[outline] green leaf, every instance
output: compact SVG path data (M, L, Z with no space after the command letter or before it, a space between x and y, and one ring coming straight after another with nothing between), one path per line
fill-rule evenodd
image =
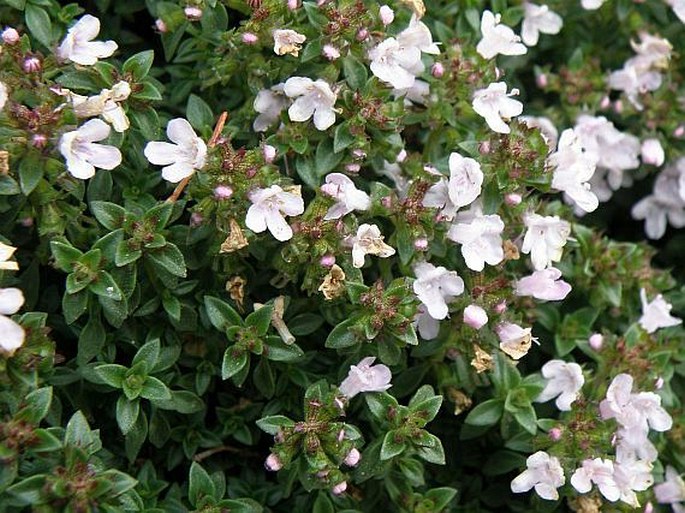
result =
M436 512L444 510L452 501L457 493L457 489L446 487L442 487L429 490L424 497L433 502L432 511Z
M27 478L7 488L5 492L21 505L31 505L36 506L43 503L42 498L42 491L45 486L46 478L45 474L39 474Z
M357 335L350 329L358 320L357 318L353 317L345 320L338 324L329 334L326 340L325 345L326 348L340 349L356 345L359 341Z
M500 399L490 399L478 405L472 409L465 420L465 423L476 426L490 426L496 424L501 417L504 409L504 401Z
M423 431L418 439L413 442L417 448L418 455L423 459L431 463L443 465L445 464L445 451L439 438L425 431Z
M60 439L46 429L39 428L39 429L34 430L35 441L31 446L30 450L33 452L51 452L62 449L62 443Z
M334 153L333 142L331 139L325 139L318 144L315 155L316 169L318 176L322 177L336 169L336 168L340 163L344 155L343 153Z
M115 256L115 265L118 267L123 267L138 260L142 255L142 250L132 248L132 240L122 240L117 244Z
M319 186L322 176L318 171L315 163L313 159L298 156L295 162L295 167L299 176L306 185L315 190Z
M294 317L288 321L287 325L291 332L295 337L310 335L321 327L325 320L319 315L311 313L304 313Z
M253 382L254 384L261 394L267 398L272 398L275 391L275 380L273 371L267 359L260 359L252 374Z
M434 419L438 413L443 400L443 396L434 396L417 403L410 407L410 409L414 414L422 419L426 423L427 423Z
M178 298L170 294L164 294L162 298L162 303L164 309L170 317L180 323L181 317L181 304Z
M529 404L525 407L523 407L514 412L513 415L517 422L527 431L532 434L537 434L537 417L534 409L532 405Z
M135 366L140 365L145 369L145 373L148 373L156 366L160 352L160 340L156 338L141 346L134 357L131 366Z
M382 461L388 460L402 453L406 448L406 443L398 434L397 430L392 430L387 432L383 440L380 457Z
M201 398L192 392L183 390L177 391L171 390L171 399L161 400L154 400L153 404L158 407L163 409L176 411L183 414L192 414L203 410L205 406Z
M92 454L101 448L101 444L98 435L92 432L88 423L83 413L79 409L71 418L67 424L64 436L64 446L74 446L79 447L86 451L88 454Z
M115 364L104 364L96 367L94 370L97 376L105 383L115 388L122 388L124 379L126 378L127 368L121 365Z
M121 227L126 216L126 210L122 207L113 203L102 201L92 201L89 206L92 213L101 225L110 230L115 230Z
M380 420L388 420L388 411L391 409L396 410L399 405L396 399L392 396L385 392L378 393L368 393L364 394L365 400L372 414Z
M265 346L266 350L263 354L270 360L276 361L291 362L297 361L304 356L302 349L295 344L285 344L280 338L274 337L268 337Z
M144 78L148 73L154 61L154 50L146 50L133 55L124 62L122 69L124 73L130 73L136 82Z
M257 426L265 432L273 436L277 435L280 430L284 427L292 427L295 423L290 419L282 415L274 415L270 416L264 417L256 421Z
M36 188L43 176L45 168L44 162L39 157L36 153L30 152L20 161L18 170L20 187L23 194L27 196Z
M160 380L152 376L148 376L144 383L139 396L149 400L168 400L172 398L169 388Z
M81 291L74 294L64 293L62 303L62 310L66 324L71 324L79 318L88 308L88 291Z
M199 131L206 127L211 127L214 123L214 116L210 107L202 98L194 94L190 94L187 102L186 113L187 119L194 128Z
M50 17L45 10L30 3L26 5L25 18L27 26L34 37L43 45L48 48L51 48L53 40L52 35L52 25Z
M235 375L243 369L247 363L249 356L247 352L236 350L234 346L227 348L224 354L222 364L222 379L225 380Z
M356 140L355 136L350 133L349 122L344 122L339 125L335 129L334 133L333 152L338 153L352 145Z
M47 415L52 401L53 391L52 387L43 387L28 394L23 400L24 406L18 411L14 417L17 420L21 420L37 426Z
M108 496L115 497L124 493L134 488L138 483L136 479L116 469L108 469L99 474L100 478L107 481L111 487L108 492Z
M346 80L353 90L363 88L368 78L368 74L365 65L358 60L350 53L350 54L343 59L343 69Z
M71 272L73 264L80 259L84 255L81 251L68 244L57 241L51 241L50 246L53 257L58 268L64 272Z
M114 301L120 301L124 298L118 285L107 271L102 270L98 272L96 279L89 284L89 291L90 291L99 296L105 297Z
M100 353L105 345L106 337L106 333L98 315L90 315L86 325L79 335L77 361L81 364L87 363Z
M189 480L188 499L193 506L199 509L200 501L203 497L209 497L217 499L217 497L215 497L216 491L214 483L209 475L199 463L193 462L191 465L189 476Z
M270 326L273 309L273 304L266 304L248 315L245 320L245 325L255 327L258 333L258 334L262 336L266 334Z
M186 277L186 265L182 252L173 244L167 242L167 245L159 249L147 252L146 257L156 266L175 276L182 277L182 278Z
M138 418L140 411L140 404L138 399L131 401L127 399L123 394L117 399L116 410L116 418L119 428L124 435L128 434L133 427Z
M318 494L313 506L312 513L335 513L335 509L331 501L328 497L327 493L320 491Z
M205 308L210 321L215 328L224 333L230 326L243 326L242 317L229 305L225 302L217 298L210 296L205 296L204 299Z

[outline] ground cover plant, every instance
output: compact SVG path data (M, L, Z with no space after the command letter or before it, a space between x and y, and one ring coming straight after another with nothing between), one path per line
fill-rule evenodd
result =
M451 0L318 0L97 1L67 4L49 0L0 0L0 512L327 512L685 511L684 343L685 159L685 2L678 0Z

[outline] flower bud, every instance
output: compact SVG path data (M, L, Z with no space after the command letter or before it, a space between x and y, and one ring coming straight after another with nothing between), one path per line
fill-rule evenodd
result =
M616 100L613 105L613 107L614 111L618 114L621 114L623 111L623 102L620 100Z
M20 38L19 34L16 29L11 27L7 27L2 33L2 40L5 44L12 45L18 42Z
M589 337L588 341L589 345L593 350L597 351L601 350L603 343L603 336L599 333L594 333Z
M255 34L251 32L247 32L243 33L241 38L243 43L248 45L252 45L258 42L258 36Z
M222 185L218 185L214 190L214 195L215 199L220 200L225 200L230 198L233 194L233 190L230 186Z
M608 109L610 106L611 105L611 101L609 97L608 96L604 96L601 101L600 104L600 108L604 110Z
M155 27L159 33L165 33L169 30L165 22L160 18L159 18L155 20Z
M28 216L29 217L21 218L20 223L23 227L28 228L32 227L34 224L34 220L32 217Z
M683 125L679 125L674 131L673 133L674 137L680 138L681 137L684 135L685 135L685 126Z
M360 160L364 160L367 156L366 152L358 148L353 150L352 149L352 154L353 158Z
M369 36L369 32L366 28L362 28L357 32L356 37L356 39L361 42L361 41L365 41Z
M561 428L557 427L553 427L553 428L549 430L548 434L550 439L555 442L560 440L562 436L562 432Z
M360 164L354 163L350 163L345 166L345 170L350 173L354 173L355 174L359 172L361 168Z
M414 248L418 251L426 251L428 248L428 241L426 238L422 237L417 239L414 242Z
M464 309L463 316L464 323L474 329L478 330L487 324L488 320L487 314L483 308L475 304L471 304Z
M442 63L436 62L438 63L434 63L431 69L431 73L434 78L441 78L444 74L444 67Z
M322 256L320 260L320 265L325 268L330 268L335 264L336 260L334 255L330 254L325 254L327 255Z
M664 381L663 377L659 376L656 380L655 383L655 387L657 390L661 390L662 389L664 385Z
M654 509L652 502L648 502L645 504L644 513L653 513Z
M322 52L323 56L328 60L331 61L338 59L341 55L339 50L334 46L329 44L323 45Z
M37 72L41 70L41 62L39 58L35 57L27 57L22 64L22 69L27 73L32 73Z
M358 449L354 448L353 447L347 455L344 460L344 464L350 467L356 466L359 462L361 458L361 455Z
M265 468L270 471L277 471L281 469L283 465L280 459L275 453L271 453L267 458L265 462Z
M331 491L334 495L340 495L344 493L347 488L347 484L346 481L342 481L333 487Z
M481 141L483 142L479 143L478 150L481 155L486 155L490 153L491 149L491 145L490 141Z
M292 11L297 9L299 6L299 0L287 0L287 8Z
M262 147L262 150L264 159L267 163L271 163L275 160L277 153L276 147L266 144Z
M536 76L536 83L539 88L546 88L548 85L548 78L546 74L542 73Z
M43 148L46 146L47 142L47 137L43 134L34 134L32 137L31 142L32 146L36 148Z
M190 6L184 7L184 13L186 17L189 21L197 21L202 18L203 12L201 8Z
M660 166L664 163L665 157L663 148L658 139L654 138L651 138L644 140L641 146L641 155L643 163L656 166Z
M196 227L201 225L203 221L203 215L197 212L193 212L190 217L190 226L192 227Z
M501 302L496 305L495 305L494 309L495 313L500 314L504 313L507 309L507 305L506 300L502 300Z
M386 196L382 198L381 199L381 205L385 208L389 209L392 208L392 202L393 204L392 197L390 196Z
M519 205L522 201L522 196L519 194L515 193L512 193L505 195L504 202L509 206L515 206Z
M402 149L398 154L395 160L396 160L397 163L403 163L407 156L407 151L404 149Z
M381 21L384 26L387 26L392 23L395 17L394 12L388 5L382 5L379 10L379 14Z

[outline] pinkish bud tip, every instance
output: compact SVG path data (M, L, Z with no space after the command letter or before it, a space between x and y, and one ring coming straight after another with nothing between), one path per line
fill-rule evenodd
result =
M347 485L346 481L342 481L333 487L331 491L333 495L339 495L343 494L346 490L347 489Z
M255 34L251 32L247 32L243 33L241 38L243 43L248 45L252 45L258 42L258 36Z
M355 174L359 172L361 168L360 164L356 163L350 163L345 166L345 168L347 172Z
M43 148L46 146L48 138L43 134L35 134L32 136L31 143L35 148Z
M560 440L562 435L562 431L561 428L557 427L553 427L548 433L550 439L555 442Z
M325 268L330 268L335 264L336 260L335 256L331 254L328 254L321 257L320 262L321 266Z
M434 78L441 78L444 74L444 68L443 64L438 62L439 63L434 63L431 69L431 73Z
M22 64L22 69L27 73L32 73L40 71L41 67L41 62L39 58L35 57L27 57Z
M470 304L464 309L463 316L464 323L474 329L478 330L487 324L488 320L489 320L486 311L481 307L474 304Z
M191 21L196 21L201 19L203 14L203 10L197 7L188 6L184 8L184 13L187 19Z
M229 199L233 194L233 190L230 186L222 185L218 185L214 190L214 195L215 199L222 200Z
M270 471L277 471L281 469L283 465L281 461L277 455L272 452L267 458L265 462L265 468Z
M604 338L603 337L600 333L594 333L589 337L588 341L589 345L593 350L598 351L602 349L603 343Z
M299 6L299 0L287 0L287 6L289 10L296 10Z
M347 455L344 460L344 464L350 467L356 466L359 462L361 458L361 454L358 449L354 448L353 447Z
M16 29L11 27L7 27L2 33L2 41L6 44L11 45L15 44L20 40L20 36Z
M277 153L276 147L266 144L262 147L262 151L264 159L267 163L271 163L275 160Z
M500 314L504 313L507 309L507 304L505 300L504 300L494 306L494 309L495 313Z
M369 36L369 31L365 28L363 28L358 31L356 35L356 39L361 42L361 41L365 41Z
M165 22L161 19L156 19L155 22L155 27L159 33L165 33L169 30Z
M429 244L427 239L422 237L423 238L419 238L414 241L414 248L418 251L425 251L429 248L428 247Z
M522 196L519 194L515 193L511 193L504 196L506 197L504 198L505 202L508 206L516 206L522 203Z
M543 73L536 76L536 83L539 88L546 88L548 85L548 78L546 74Z
M195 212L193 212L190 217L190 226L192 227L196 227L202 224L203 220L203 216L199 213Z
M327 44L323 46L322 51L323 56L328 60L331 61L338 59L341 55L339 50L332 45Z

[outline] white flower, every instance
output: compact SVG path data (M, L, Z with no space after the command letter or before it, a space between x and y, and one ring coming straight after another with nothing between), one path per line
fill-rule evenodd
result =
M413 47L418 48L421 52L436 55L440 53L437 43L434 43L429 28L417 18L416 14L412 14L410 21L409 26L397 35L397 39L402 47Z
M662 85L662 78L661 74L655 71L645 71L636 66L630 60L625 63L623 68L611 73L608 80L608 84L611 89L623 91L630 102L638 110L642 110L643 106L639 99L639 95L651 91L657 90Z
M370 68L373 74L378 78L384 82L399 90L404 90L413 86L417 75L424 71L424 67L421 60L421 51L415 46L403 47L397 39L391 37L386 39L370 50L368 56L371 61Z
M25 337L25 332L21 326L7 316L15 313L20 309L24 302L23 292L19 289L15 288L0 289L0 351L11 357L17 349L23 345Z
M471 158L466 158L455 152L451 152L449 159L450 176L448 184L448 194L452 204L459 208L471 204L480 194L484 176L479 163L475 160Z
M596 484L601 494L609 501L614 502L620 498L620 491L613 477L614 471L614 466L612 461L607 459L596 458L594 459L587 459L582 462L582 466L575 470L571 478L571 484L579 493L588 493L592 487L592 483Z
M85 179L92 177L95 173L95 168L111 170L120 165L122 160L122 156L118 148L113 146L95 143L108 138L111 129L109 125L98 119L92 119L85 123L76 130L63 134L59 143L59 148L66 161L67 170L76 178Z
M676 318L670 315L672 305L667 302L660 293L650 302L648 302L646 292L643 287L640 292L640 296L642 305L642 315L638 321L641 327L649 333L653 333L662 328L678 325L682 323L682 319Z
M482 38L477 45L476 50L484 59L490 59L499 54L506 55L522 55L527 52L527 48L521 42L521 38L515 34L513 30L509 27L500 23L501 18L501 14L493 14L490 10L485 10L482 14L480 30L481 28Z
M547 500L557 500L559 496L557 489L565 484L565 479L564 473L559 461L556 457L550 455L543 451L538 451L527 458L526 464L528 468L524 471L511 482L511 490L515 493L521 493L526 492L533 488L540 497Z
M431 340L437 337L439 332L440 324L439 320L434 319L428 312L426 308L423 304L420 304L417 310L417 314L414 320L414 324L421 338L425 340Z
M685 0L666 0L666 2L673 10L675 14L681 22L685 23Z
M498 215L483 215L478 213L477 209L473 209L474 215L470 212L459 214L447 233L448 238L462 245L461 252L468 268L479 272L483 270L486 262L490 265L497 265L504 259L501 234L504 229L504 224Z
M357 189L352 180L344 174L338 173L331 173L326 176L325 180L325 184L321 186L321 191L336 200L335 204L331 206L324 217L324 220L338 219L355 210L363 211L368 210L371 204L370 197L363 191Z
M163 142L149 142L144 149L144 155L151 164L166 166L162 169L162 175L164 179L172 183L176 183L190 176L197 170L201 169L205 164L207 152L207 147L204 141L197 135L188 121L182 118L176 118L169 121L166 131L168 137L174 144Z
M585 151L577 135L573 129L567 129L562 132L558 145L557 151L548 157L548 162L554 169L552 187L566 193L573 201L577 205L586 212L592 212L598 207L599 201L596 195L591 192L588 182L596 171L597 155Z
M473 108L476 113L483 117L490 128L495 132L506 134L510 133L510 127L504 122L522 113L523 107L522 103L509 97L520 94L517 89L513 89L511 93L507 94L507 85L503 82L492 83L485 89L480 89L475 91L472 103Z
M629 374L619 374L612 381L606 393L606 398L600 404L600 412L603 419L614 418L623 427L629 430L636 429L647 432L651 429L662 432L669 430L672 426L672 420L669 414L661 406L661 399L656 393L647 392L632 393L633 379Z
M521 250L524 254L530 253L534 269L541 270L561 260L563 249L566 243L571 230L570 225L567 221L561 219L557 216L543 216L533 213L528 213L524 215L524 223L527 229L523 242Z
M17 262L8 260L14 255L17 248L10 246L0 242L0 270L10 270L15 271L19 269Z
M366 357L360 361L357 365L351 365L348 375L343 381L339 388L340 392L349 399L363 392L379 392L384 391L392 386L390 383L392 376L390 369L386 366L382 364L374 365L375 357Z
M382 5L379 10L379 14L382 24L386 26L392 23L395 17L394 12L388 5Z
M89 97L76 94L66 90L60 93L68 97L71 101L75 113L78 117L85 118L97 116L102 116L118 132L123 132L129 128L130 124L126 114L120 103L128 98L131 92L130 84L125 81L120 81L114 85L112 89L104 89L97 95Z
M281 242L291 239L293 235L292 229L285 220L285 216L296 216L304 213L304 203L301 196L292 192L287 192L277 185L272 185L267 188L254 190L249 194L249 198L252 203L247 212L245 223L248 228L256 233L262 233L268 229L274 237Z
M254 110L259 113L253 124L253 129L257 132L261 132L265 131L279 119L281 112L288 106L288 100L283 93L283 83L272 86L270 89L260 90L255 98L253 105Z
M607 1L605 0L581 0L581 4L584 9L589 10L595 10L602 6L602 4Z
M670 465L666 467L666 478L664 482L654 486L654 491L657 501L662 504L671 504L676 513L685 510L679 503L685 501L685 482L675 469Z
M275 53L282 56L287 54L298 57L301 46L306 40L306 36L290 29L278 29L273 31L274 46L273 48Z
M119 46L113 41L102 42L98 41L92 41L98 34L100 30L100 23L99 19L91 15L84 15L69 29L65 38L57 50L57 56L60 61L71 61L86 66L95 64L99 58L105 58L111 56Z
M643 163L653 165L657 167L661 166L664 162L665 158L664 150L659 140L655 138L648 138L643 141L641 147L641 155Z
M650 68L663 69L667 69L673 47L667 39L654 36L645 32L640 32L640 37L641 41L637 43L631 40L631 46L636 53L636 55L633 59L636 65L644 69Z
M337 99L337 95L332 90L329 84L320 78L315 81L305 77L291 77L284 83L284 93L290 98L297 98L287 111L292 122L304 122L313 117L315 127L323 132L335 123L335 112L334 105Z
M392 93L394 98L404 98L404 104L410 106L414 104L425 105L428 99L430 92L430 84L420 79L416 79L411 87L404 89L393 89Z
M507 355L516 360L520 359L527 354L530 349L533 341L538 343L537 339L531 336L532 328L523 328L515 323L503 322L496 326L495 330L500 342L500 349Z
M550 34L557 34L561 30L563 23L562 17L550 10L547 5L538 5L530 3L524 3L524 17L521 30L521 37L524 43L529 46L533 46L537 45L539 37L539 33Z
M546 381L545 387L536 400L536 402L546 402L556 397L555 403L558 409L562 411L571 411L571 405L578 397L578 393L581 389L584 383L584 379L581 367L576 363L570 362L568 363L561 360L549 360L542 368L542 374Z
M488 320L489 320L486 311L481 307L475 304L471 304L466 307L463 312L463 317L464 323L474 329L478 330L487 324Z
M356 268L363 268L365 255L369 254L378 256L382 258L386 258L395 254L395 249L383 242L383 238L377 225L362 224L358 228L356 236L352 238L352 250L353 266Z
M535 271L529 276L524 277L515 282L515 294L521 296L531 296L540 300L550 301L563 300L572 289L571 285L560 279L562 275L560 271L554 267L550 267L545 269Z
M674 165L668 166L661 172L654 183L653 194L645 197L632 207L631 214L634 219L645 219L645 232L649 238L658 239L664 235L668 223L677 228L685 227L685 201L682 194L685 183L685 159L679 159Z
M431 186L426 193L422 201L422 206L430 208L440 208L440 216L445 220L451 221L456 214L458 207L452 203L449 194L448 180L441 176L437 183Z
M619 489L620 495L620 500L628 504L634 508L638 508L640 504L634 491L644 491L651 487L653 483L652 470L652 464L643 460L630 460L621 462L617 461L614 465L614 470L613 479Z
M0 109L1 111L4 107L7 101L9 96L9 92L8 88L4 82L0 81Z
M416 278L413 284L413 289L418 298L426 308L429 315L435 319L440 320L448 317L448 309L447 302L464 292L464 282L458 275L456 271L449 271L445 268L441 266L437 267L427 262L421 262L414 267L414 271Z

